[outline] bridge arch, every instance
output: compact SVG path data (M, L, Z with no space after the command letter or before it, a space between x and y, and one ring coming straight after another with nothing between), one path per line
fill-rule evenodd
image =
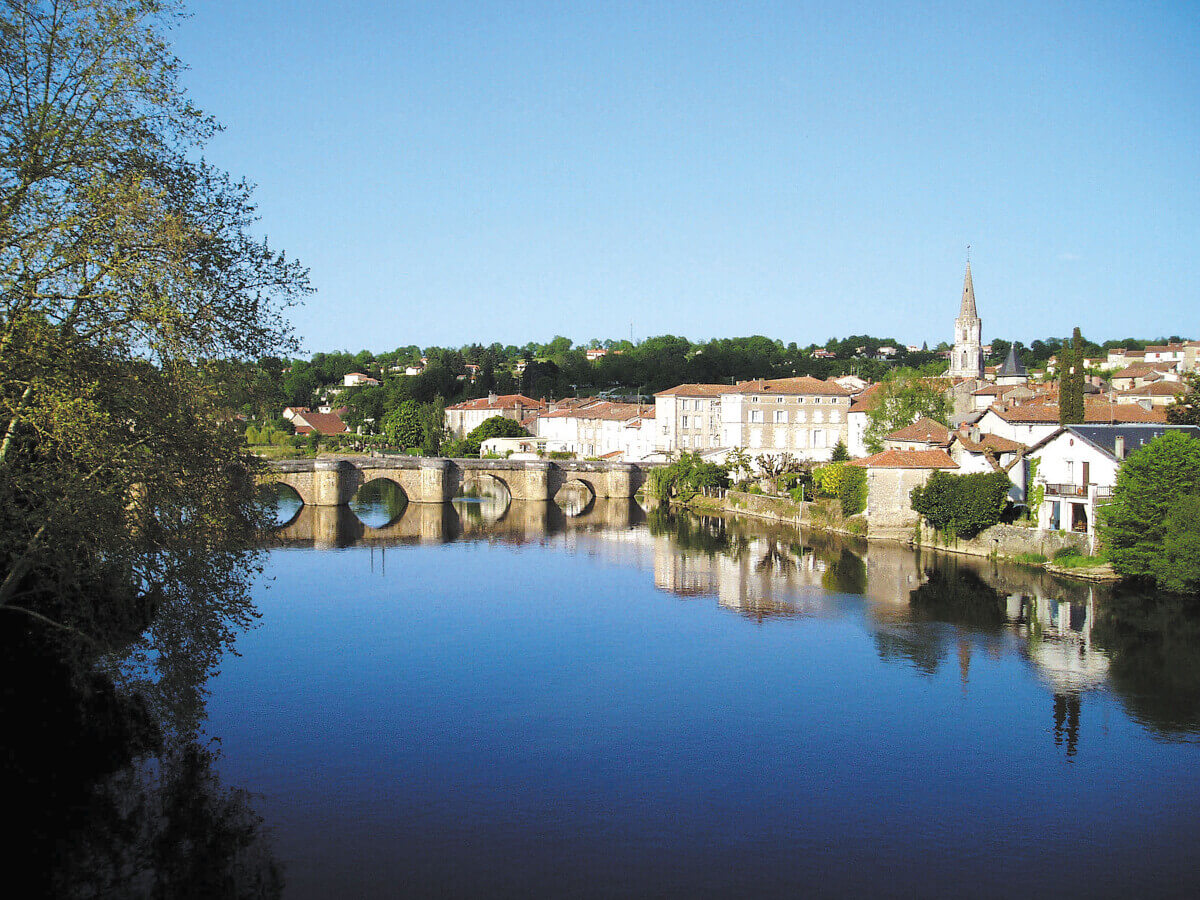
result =
M301 493L284 479L266 479L259 482L257 489L258 501L269 509L274 508L275 514L274 528L282 528L291 525L300 515L307 504Z
M573 474L559 486L552 499L567 517L575 517L585 514L594 504L597 494L596 487L586 479Z
M375 529L388 527L396 522L405 514L410 502L409 494L401 483L388 475L364 472L364 479L348 502L349 508L364 526Z

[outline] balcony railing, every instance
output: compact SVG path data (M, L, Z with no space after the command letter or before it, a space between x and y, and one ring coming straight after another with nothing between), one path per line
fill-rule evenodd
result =
M1046 483L1046 495L1052 495L1068 497L1075 497L1086 498L1088 494L1088 485Z

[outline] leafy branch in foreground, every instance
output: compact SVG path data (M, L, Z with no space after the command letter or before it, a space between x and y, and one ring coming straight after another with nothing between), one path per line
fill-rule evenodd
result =
M250 460L242 454L240 436L220 423L217 368L230 360L250 359L295 349L283 312L308 290L306 270L249 233L255 218L249 186L197 159L197 152L218 126L192 105L177 81L181 67L163 36L176 4L150 0L9 0L0 11L0 584L0 607L33 609L67 626L94 633L116 607L134 618L182 593L192 598L226 596L245 587L246 538L256 520Z

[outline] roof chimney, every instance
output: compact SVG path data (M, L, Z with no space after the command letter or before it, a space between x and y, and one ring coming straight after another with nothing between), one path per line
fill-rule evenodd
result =
M497 396L494 391L489 391L487 399L489 405L493 405L497 398Z
M1114 437L1114 455L1119 460L1123 460L1125 457L1125 440L1124 436L1119 434Z

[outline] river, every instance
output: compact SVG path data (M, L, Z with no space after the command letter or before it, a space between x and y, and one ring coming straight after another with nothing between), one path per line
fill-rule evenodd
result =
M210 685L207 730L221 741L219 769L226 782L247 786L273 835L290 896L762 895L831 894L1192 893L1200 884L1193 846L1200 835L1200 616L1191 604L1091 587L1023 568L836 540L747 521L666 517L625 502L596 503L572 517L551 506L485 502L379 511L373 530L348 511L305 509L280 531L257 595L262 624L243 636Z
M623 500L524 505L487 495L436 507L367 492L348 510L283 503L252 593L258 619L247 630L175 609L171 623L156 622L143 667L113 659L91 683L37 660L6 650L7 770L17 774L22 850L62 896L152 896L148 884L173 885L165 896L397 897L802 896L1196 895L1200 882L1200 603L1061 579L1034 569L830 537L750 520L665 515Z

